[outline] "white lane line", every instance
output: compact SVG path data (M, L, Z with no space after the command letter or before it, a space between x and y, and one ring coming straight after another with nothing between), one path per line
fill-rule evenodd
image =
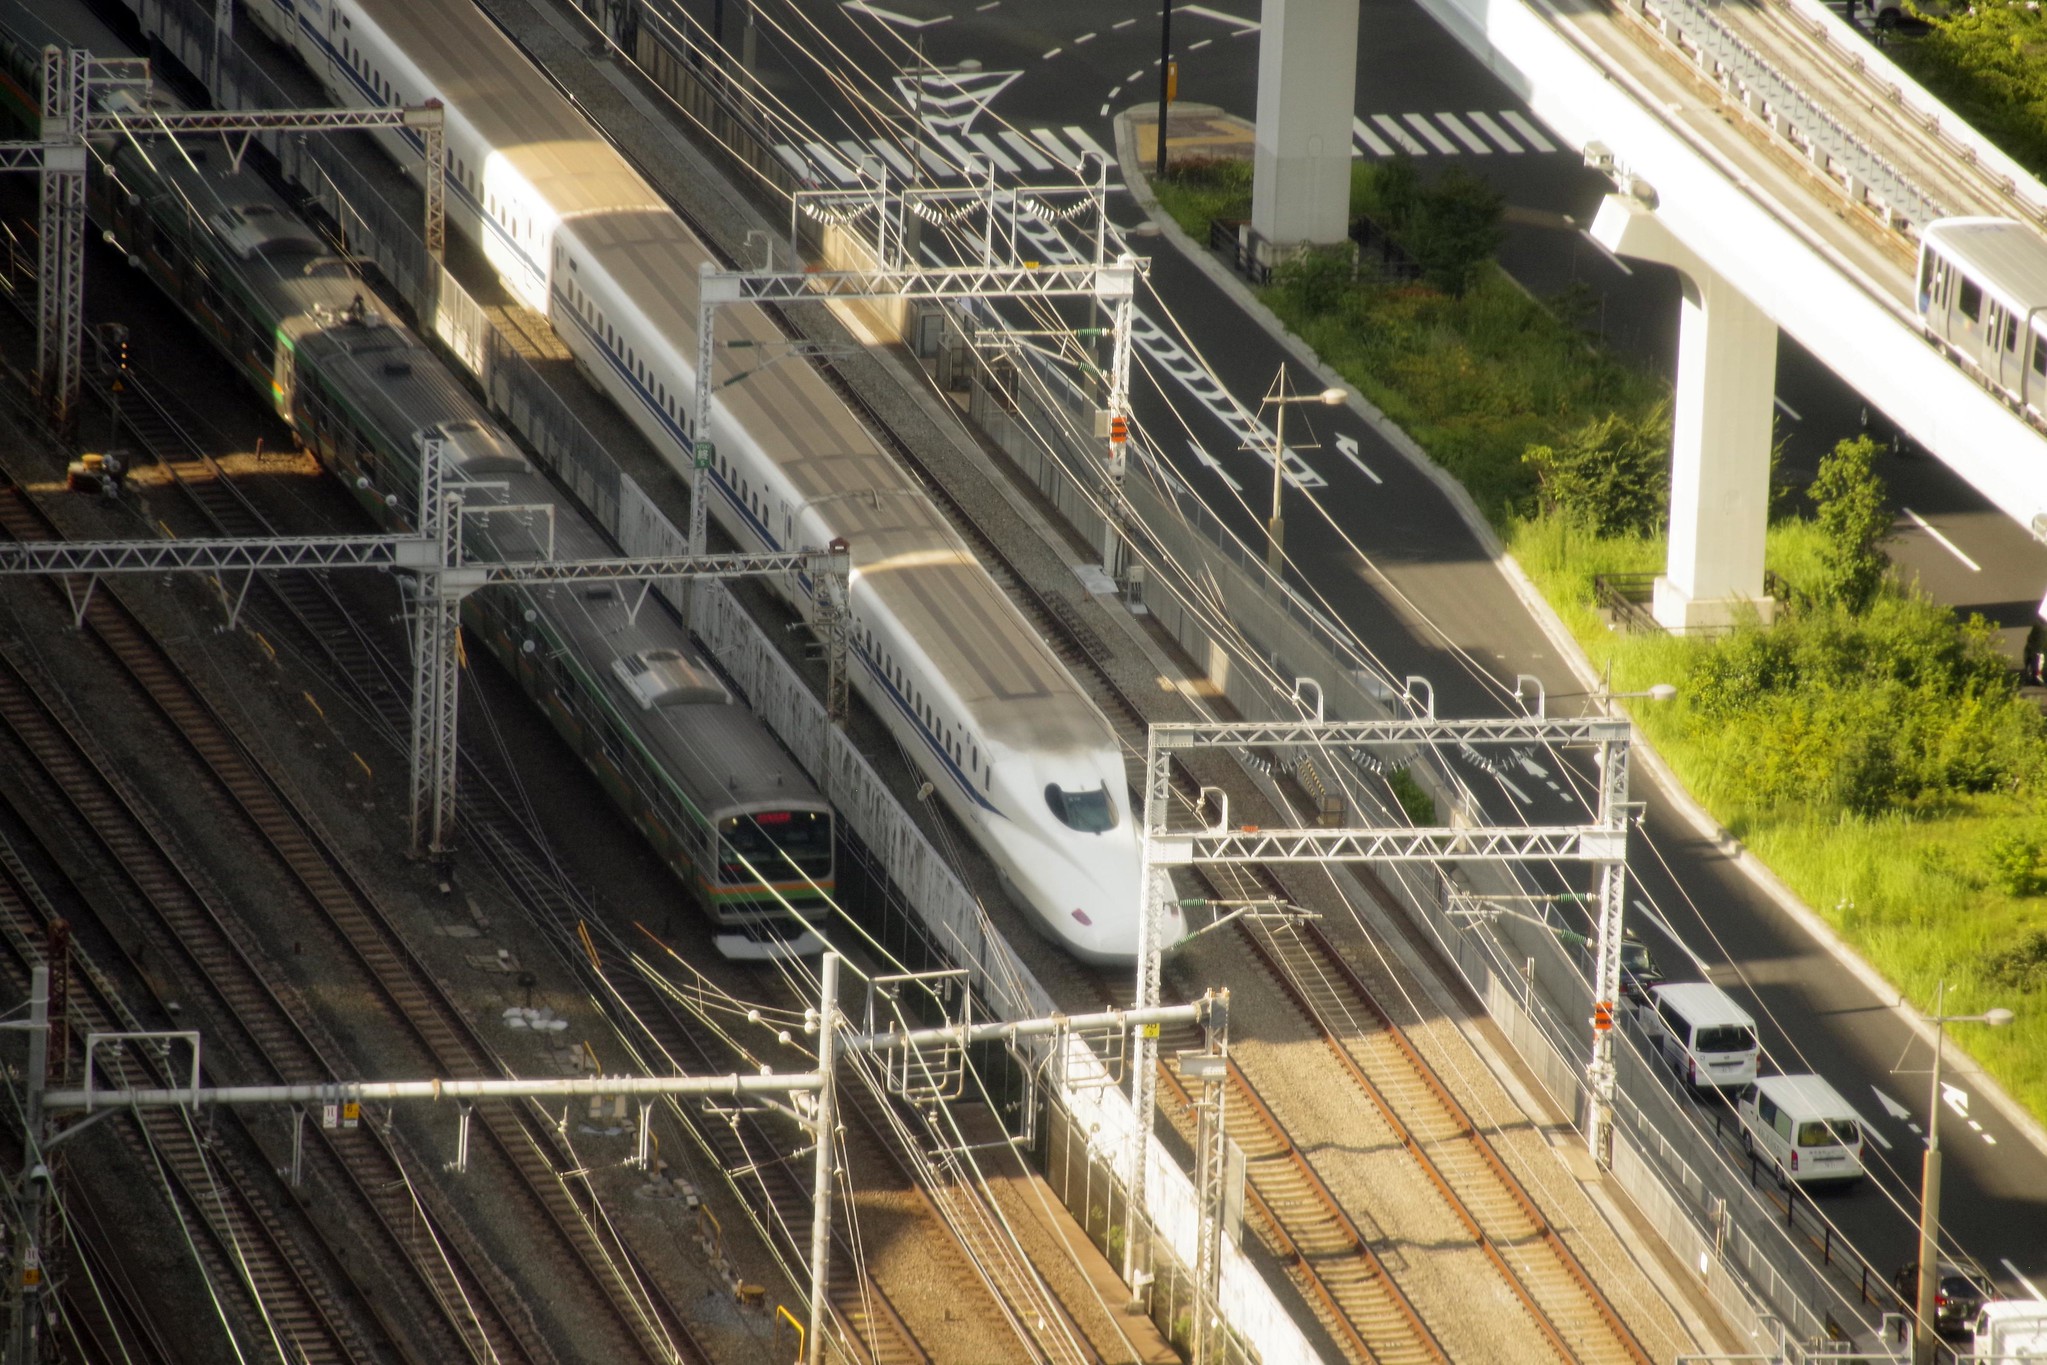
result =
M1381 138L1360 118L1354 117L1353 122L1354 137L1377 156L1390 157L1395 154L1395 148Z
M1081 158L1066 146L1051 129L1045 128L1031 129L1031 136L1050 153L1056 164L1073 169L1079 165Z
M1966 554L1953 542L1912 509L1901 507L1905 515L1916 525L1934 539L1972 572L1981 572L1981 566Z
M1702 977L1710 979L1711 968L1676 932L1669 923L1644 900L1637 898L1630 902L1632 909L1639 915L1649 920L1687 957Z
M1373 114L1371 119L1393 142L1403 150L1414 156L1427 156L1428 150L1387 114Z
M1001 0L987 0L987 2L976 6L976 12L986 12L1000 6Z
M1577 229L1581 236L1604 256L1625 275L1632 276L1634 272L1628 264L1584 228Z
M1042 54L1041 60L1051 60L1061 54L1064 50L1064 46L1059 46L1051 49Z
M896 146L884 139L876 138L870 140L875 149L898 175L906 179L913 177L916 171L913 165Z
M1213 44L1214 38L1203 38L1189 45L1186 50L1190 52L1199 50Z
M1235 27L1239 35L1260 30L1260 25L1258 21L1243 18L1200 5L1180 5L1177 10L1183 14L1189 14L1214 20Z
M819 141L809 141L804 144L804 149L814 161L842 184L851 185L857 182L858 176L829 145Z
M842 8L851 11L868 15L893 25L916 30L930 27L950 20L951 14L921 20L873 5L864 0L842 0Z
M1360 446L1357 439L1347 435L1339 434L1334 439L1334 443L1344 458L1376 484L1383 485L1383 479L1360 458L1359 452Z
M2035 1300L2047 1302L2047 1293L2043 1293L2037 1285L2022 1273L2009 1258L2000 1258L2000 1262L2012 1277L2028 1291Z
M1802 416L1780 397L1775 397L1774 402L1776 407L1792 420L1802 422Z
M1125 78L1126 83L1134 82L1140 79L1144 74L1145 68L1140 67L1128 74Z
M1501 773L1493 773L1492 775L1501 787L1508 792L1523 805L1532 805L1533 799Z
M1053 164L1040 153L1034 144L1021 134L1013 130L1001 130L999 136L1034 172L1047 172L1054 169Z
M1110 114L1110 103L1106 100L1098 107L1098 117L1107 118Z
M1082 155L1076 159L1076 164L1089 153L1099 156L1105 164L1114 166L1115 160L1100 144L1083 129L1073 125L1064 125L1061 131L1079 148Z
M984 134L971 132L966 135L969 141L980 150L1001 170L1012 175L1019 174L1022 168L1020 164L1006 153L995 141Z
M1483 111L1468 111L1467 117L1509 154L1521 154L1526 150L1489 115Z
M1484 155L1493 155L1493 148L1480 138L1461 122L1453 112L1436 111L1435 118L1475 154Z
M1403 119L1432 144L1438 152L1445 154L1455 154L1458 150L1456 146L1435 129L1424 115L1417 113L1402 114Z
M1072 40L1072 46L1079 46L1091 41L1098 36L1097 32L1092 31L1078 36Z
M1858 1111L1854 1111L1864 1134L1875 1141L1887 1151L1893 1150L1893 1144L1886 1138L1878 1127L1872 1123Z
M1135 24L1136 20L1133 18L1127 18L1111 25L1112 30L1119 31Z
M1222 464L1205 450L1200 444L1190 439L1189 446L1199 463L1212 471L1226 483L1233 491L1242 493L1243 489L1242 485L1230 475Z
M1547 153L1557 151L1556 146L1549 140L1526 118L1517 111L1507 110L1502 112L1502 119L1537 151Z

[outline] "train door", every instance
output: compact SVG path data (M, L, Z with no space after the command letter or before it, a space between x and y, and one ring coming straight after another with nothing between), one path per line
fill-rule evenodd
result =
M1926 277L1921 290L1921 310L1929 328L1942 340L1950 340L1952 329L1952 309L1955 274L1953 264L1946 258L1928 250L1926 254Z
M2007 306L1996 300L1989 300L1987 317L1981 340L1981 363L1986 374L1993 377L2000 386L2008 391L2016 391L2019 386L2017 367L2017 321Z
M1983 363L1982 346L1982 320L1986 301L1981 287L1967 276L1957 274L1954 310L1949 317L1948 338L1965 359L1979 366Z
M2047 402L2043 395L2047 395L2047 336L2040 331L2041 317L2037 310L2025 332L2024 343L2026 363L2021 373L2021 383L2019 392L2021 407L2039 412Z

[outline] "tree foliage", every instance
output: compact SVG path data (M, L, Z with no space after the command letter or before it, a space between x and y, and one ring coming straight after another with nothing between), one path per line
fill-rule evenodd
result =
M2032 6L1979 4L1945 18L1933 19L1925 37L1892 44L1891 55L1930 91L2003 150L2036 174L2047 172L2047 14Z
M1888 561L1878 545L1889 532L1892 521L1885 484L1874 471L1875 446L1867 436L1842 441L1821 460L1810 494L1825 542L1821 551L1822 577L1814 586L1818 600L1856 613L1865 609L1874 598Z
M1455 164L1431 182L1410 210L1403 234L1407 248L1421 266L1428 283L1454 297L1462 297L1504 240L1505 198L1484 179Z
M1667 403L1658 403L1639 415L1612 413L1587 422L1566 434L1555 443L1528 446L1521 459L1537 473L1544 509L1564 514L1603 536L1655 532L1667 518L1669 487L1670 419Z

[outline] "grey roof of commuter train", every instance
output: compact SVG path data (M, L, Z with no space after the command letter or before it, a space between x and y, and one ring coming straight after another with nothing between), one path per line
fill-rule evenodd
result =
M356 0L364 14L386 33L491 148L542 193L562 218L608 209L663 206L660 197L591 127L588 120L538 74L524 54L493 25L451 21L440 6L412 0Z
M2013 220L1997 218L1959 218L1937 220L1925 226L1924 235L1927 245L1963 265L1969 277L2025 308L2047 306L2047 242L2032 228Z
M881 598L975 715L976 726L989 740L1033 750L1114 743L1111 731L1042 640L1018 615L928 497L878 445L870 431L807 362L796 361L718 391L719 406L757 438L793 484L850 542L859 580L855 589ZM628 213L580 219L570 233L669 343L693 352L696 329L695 268L704 251L678 219ZM727 306L719 311L718 335L724 339L781 340L781 335L756 307Z

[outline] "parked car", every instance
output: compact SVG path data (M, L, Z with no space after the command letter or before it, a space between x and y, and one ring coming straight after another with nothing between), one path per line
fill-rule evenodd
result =
M1621 947L1621 991L1623 999L1637 1006L1648 1005L1650 989L1664 982L1665 977L1646 944L1630 934L1625 937Z
M1934 1324L1937 1332L1947 1336L1963 1336L1972 1329L1982 1306L1990 1296L1988 1277L1977 1271L1943 1260L1936 1281ZM1893 1280L1907 1316L1915 1311L1919 1266L1916 1260L1901 1267Z

